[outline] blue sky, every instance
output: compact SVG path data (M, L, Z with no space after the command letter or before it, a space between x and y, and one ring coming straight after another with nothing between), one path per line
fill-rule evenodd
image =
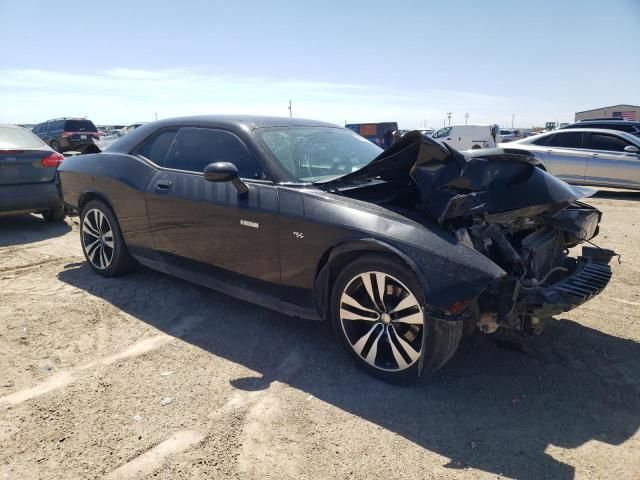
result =
M470 113L470 123L496 123L509 127L514 113L516 126L543 125L545 121L573 121L573 112L618 103L640 104L640 0L510 1L322 1L117 1L101 2L0 0L0 121L35 122L63 115L87 116L97 123L123 123L197 113L245 113L288 115L288 99L293 100L293 115L338 123L395 120L404 128L442 125L447 112L453 112L453 123L464 123L464 113Z

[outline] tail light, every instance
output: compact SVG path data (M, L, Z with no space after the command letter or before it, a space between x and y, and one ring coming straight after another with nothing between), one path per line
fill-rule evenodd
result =
M63 162L64 158L65 157L61 154L56 152L53 152L48 156L41 160L41 165L45 167L57 167Z
M73 134L73 132L69 132L65 131L62 133L62 137L71 137Z

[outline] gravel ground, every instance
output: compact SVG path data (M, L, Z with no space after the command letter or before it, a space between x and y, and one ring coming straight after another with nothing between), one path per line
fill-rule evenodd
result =
M465 340L454 359L436 375L411 387L392 386L373 380L354 367L323 324L298 321L144 268L119 279L104 279L92 273L82 260L76 224L48 225L38 216L0 218L0 479L181 478L355 478L481 479L502 477L524 479L639 479L640 471L640 193L602 191L590 201L605 213L598 243L622 253L622 263L613 262L613 281L602 295L549 325L543 335L528 342L524 351L508 348L480 335Z

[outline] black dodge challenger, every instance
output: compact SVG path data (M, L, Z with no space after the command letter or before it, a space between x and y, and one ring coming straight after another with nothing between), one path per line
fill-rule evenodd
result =
M232 116L198 116L157 121L142 126L101 152L66 159L59 170L65 202L81 212L81 245L90 267L103 276L121 275L137 263L300 318L330 320L338 338L361 366L384 380L404 381L438 369L451 358L465 332L537 334L552 316L572 309L601 292L610 279L611 250L583 246L581 256L569 257L568 249L597 236L601 212L577 200L592 194L593 190L569 185L546 172L529 153L506 149L482 150L464 155L415 131L385 151L347 129L326 123L299 119Z

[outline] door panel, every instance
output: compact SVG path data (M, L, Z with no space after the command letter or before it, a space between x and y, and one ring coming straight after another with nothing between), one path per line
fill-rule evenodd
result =
M587 166L586 181L600 185L627 186L630 188L640 188L640 158L638 154L617 152L590 150Z
M538 151L540 152L543 162L550 173L566 181L576 181L580 182L584 181L586 168L587 158L584 151L565 148L549 147L539 147Z
M150 183L147 192L147 204L150 222L156 247L169 265L218 276L231 283L260 290L265 293L278 294L280 279L280 267L278 247L278 195L276 187L272 183L263 181L247 181L249 192L245 195L240 195L230 182L207 182L201 174L163 170L157 173Z
M637 154L625 152L624 148L633 144L620 135L604 132L588 132L585 144L588 154L588 167L586 175L588 182L598 185L615 186L634 188L640 188L640 160Z
M583 182L585 177L587 156L582 149L584 136L582 132L569 132L559 132L542 138L538 141L534 142L536 150L539 154L548 170L554 175L569 182Z

